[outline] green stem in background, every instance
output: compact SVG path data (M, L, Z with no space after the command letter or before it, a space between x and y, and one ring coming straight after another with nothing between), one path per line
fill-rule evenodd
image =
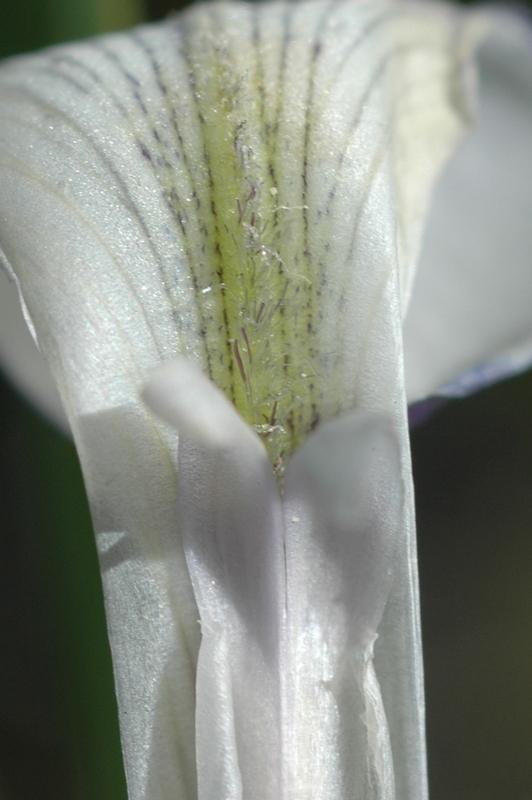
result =
M0 636L0 651L9 657L1 666L4 699L0 725L0 750L1 800L26 800L38 796L43 800L125 800L126 794L121 758L111 666L96 553L85 493L73 444L47 424L1 382L0 409L3 424L0 442L2 457L0 503L0 531L2 560L0 600L3 609Z
M2 7L2 24L0 28L0 57L32 50L57 42L83 38L108 31L129 27L142 21L145 17L143 0L20 0L16 3L4 3Z
M139 23L144 19L142 0L85 0L81 2L70 0L46 0L46 13L48 36L50 42L73 40L109 31L127 28Z

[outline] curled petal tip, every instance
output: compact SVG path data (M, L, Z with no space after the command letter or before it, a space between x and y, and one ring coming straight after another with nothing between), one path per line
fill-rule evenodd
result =
M210 449L216 449L245 444L266 454L258 438L240 416L234 407L205 374L198 362L180 357L165 362L155 369L143 391L143 399L152 411L173 427L181 434Z

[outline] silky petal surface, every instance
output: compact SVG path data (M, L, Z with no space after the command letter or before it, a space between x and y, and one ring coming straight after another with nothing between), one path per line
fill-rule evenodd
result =
M190 422L180 456L198 480L182 477L217 497L204 521L201 494L178 493L176 438L143 407L140 392L155 365L179 355L197 360L262 440L280 481L291 454L320 422L353 408L389 415L398 446L404 501L398 526L400 545L374 652L362 679L368 725L378 728L384 707L389 727L397 797L403 800L426 798L419 633L411 471L405 410L401 326L426 198L436 170L467 124L467 85L459 78L471 36L460 12L442 5L351 0L337 3L204 4L164 23L7 62L0 72L0 239L7 273L18 281L29 322L57 383L81 457L100 554L130 799L167 800L197 797L194 732L200 708L206 732L211 697L219 704L222 725L228 700L208 668L212 659L224 669L242 669L228 649L229 634L207 636L199 663L198 604L203 604L212 542L230 528L243 541L255 507L261 509L257 527L276 542L275 483L255 439L250 451L241 441L233 454L192 441L205 418L193 416L193 386L178 413ZM232 592L230 636L243 639L257 633L257 652L263 653L262 622L245 620L250 586ZM197 739L201 791L214 796L222 781L223 747L211 763L206 733ZM246 784L246 768L233 764L228 792ZM238 480L249 489L250 502L234 507ZM199 528L209 534L197 555L190 544ZM436 127L439 132L434 164L426 159ZM425 168L413 173L414 150L424 154ZM238 712L238 730L252 724ZM202 606L212 617L218 605Z
M89 496L100 561L109 634L112 650L123 749L129 792L132 798L196 797L196 784L194 734L196 669L200 635L197 623L198 614L184 557L177 511L175 437L160 429L148 411L132 404L76 419L73 426Z
M61 391L81 459L100 556L110 642L112 650L128 788L131 798L195 797L197 793L194 738L196 666L200 635L197 610L179 532L176 502L177 494L175 440L147 412L139 394L148 369L159 362L164 351L175 354L175 331L156 252L171 224L168 212L158 207L159 190L142 158L131 158L137 141L124 117L124 107L104 82L128 81L116 64L120 54L127 60L132 43L128 35L109 39L109 52L103 57L100 44L68 48L5 67L1 128L9 143L2 150L2 246L10 265L15 267L37 335ZM147 92L154 83L153 66L146 59L133 65ZM176 260L175 245L167 257ZM79 83L79 71L89 86ZM141 197L130 196L137 186Z
M179 466L186 469L179 505L189 566L201 616L202 641L197 672L196 738L200 800L216 800L221 796L255 800L275 800L283 796L281 788L281 761L278 633L284 596L282 562L282 525L279 493L264 451L259 461L256 452L239 449L227 452L208 453L181 440Z
M523 370L532 364L532 227L530 223L530 209L532 205L532 28L526 18L501 13L495 15L493 30L479 52L479 90L478 119L463 146L451 162L435 193L427 227L419 270L404 329L407 394L410 402L432 394L463 395L506 376Z
M150 380L143 393L144 400L154 412L182 434L212 449L218 449L238 445L258 452L263 461L264 450L257 435L245 424L232 404L220 399L223 395L206 376L197 362L182 358L165 362L151 373Z
M393 756L385 708L373 662L373 650L394 578L394 561L403 547L405 498L401 452L393 418L361 410L322 425L293 456L286 473L282 500L262 444L241 419L233 419L223 442L208 419L221 420L235 413L225 397L200 374L192 384L189 379L198 366L174 359L155 371L144 394L153 409L162 409L179 430L179 515L188 562L201 619L202 635L198 666L196 724L200 800L263 798L339 800L349 797L395 798ZM205 422L203 431L197 431L197 406Z
M210 452L182 438L179 445L180 487L179 509L189 567L201 616L202 642L199 657L197 679L196 735L200 800L217 800L220 796L254 800L276 800L283 797L281 764L279 660L279 639L284 601L283 545L281 507L279 492L264 450L260 453L244 446Z
M470 36L461 33L460 15L445 7L381 1L370 5L361 2L254 5L205 5L164 24L6 64L3 69L2 248L19 275L41 347L51 365L73 363L68 384L56 373L64 401L76 394L76 413L89 413L128 401L152 364L179 353L199 359L252 425L281 420L267 435L272 461L292 448L318 421L356 404L365 360L363 329L375 299L365 284L383 285L379 276L398 268L405 298L410 284L424 203L437 169L464 129L465 87L458 79ZM121 354L119 370L100 343L105 336ZM50 321L58 318L66 336L50 335ZM21 237L19 219L32 219L31 234ZM79 350L92 353L83 370L76 363ZM47 246L37 248L36 230ZM400 254L396 253L398 218Z
M225 397L191 361L180 359L166 362L153 373L144 395L152 410L164 412L164 417L179 430L179 486L178 509L186 556L201 619L202 638L197 671L196 730L198 765L198 799L217 800L222 796L237 800L278 800L285 795L282 788L281 689L280 677L285 593L284 541L280 494L263 445Z
M400 449L391 419L366 412L356 412L322 426L295 455L287 471L283 507L285 526L286 582L286 636L283 654L284 699L283 736L287 753L286 798L295 797L307 800L371 797L387 800L395 799L394 768L386 714L373 664L373 648L393 580L393 559L404 544L401 533L404 497Z

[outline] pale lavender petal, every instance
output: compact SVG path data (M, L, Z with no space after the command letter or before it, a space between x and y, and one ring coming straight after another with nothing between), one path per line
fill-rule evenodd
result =
M409 405L408 410L408 418L409 428L411 429L423 424L431 418L447 401L442 397L430 397L426 399Z

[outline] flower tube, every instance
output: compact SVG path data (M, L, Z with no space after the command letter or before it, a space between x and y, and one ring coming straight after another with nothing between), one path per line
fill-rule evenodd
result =
M7 274L21 296L25 317L53 373L81 459L100 557L129 792L132 798L359 798L419 800L426 797L422 686L411 474L408 444L402 330L420 245L421 230L434 180L473 118L471 52L484 26L483 14L468 16L446 5L351 0L343 3L214 4L195 7L167 22L5 63L0 76L0 240ZM182 435L156 420L140 397L149 380L148 401ZM414 391L415 399L441 387L432 383ZM421 269L432 276L431 253ZM421 356L412 374L423 374ZM420 320L413 303L408 319Z

